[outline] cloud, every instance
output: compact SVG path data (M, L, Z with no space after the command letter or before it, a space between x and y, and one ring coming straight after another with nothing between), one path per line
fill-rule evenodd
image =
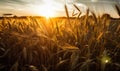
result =
M45 5L48 5L50 10L51 8L55 10L59 15L65 15L64 7L64 3L65 5L67 2L69 9L68 7L69 11L72 11L73 7L72 8L72 3L75 3L80 4L81 3L87 6L90 6L92 9L93 5L97 5L93 3L90 1L101 2L112 3L114 2L112 1L117 2L119 1L120 3L120 0L0 0L0 13L4 13L8 12L12 13L21 14L21 16L24 12L25 14L23 15L27 15L29 12L30 14L33 13L35 14L35 12L43 8L40 8ZM103 9L100 7L99 7L99 8Z

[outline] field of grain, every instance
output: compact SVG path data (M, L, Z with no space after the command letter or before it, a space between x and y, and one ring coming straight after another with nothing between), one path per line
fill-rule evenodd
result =
M87 13L85 16L74 18L67 17L69 18L49 18L49 19L38 17L1 17L0 20L0 71L119 71L120 69L120 19L113 19L107 14L103 14L103 16L98 16L98 17L93 13L90 17Z

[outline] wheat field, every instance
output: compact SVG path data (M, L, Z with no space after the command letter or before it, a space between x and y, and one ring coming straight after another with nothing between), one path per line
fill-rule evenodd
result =
M111 18L109 14L104 14L101 16L96 16L93 12L92 15L89 15L89 11L83 16L78 15L78 17L71 18L68 14L67 8L65 5L65 9L67 14L67 19L66 17L58 18L51 18L47 19L42 17L2 17L0 19L0 71L119 71L120 69L120 19L115 19Z

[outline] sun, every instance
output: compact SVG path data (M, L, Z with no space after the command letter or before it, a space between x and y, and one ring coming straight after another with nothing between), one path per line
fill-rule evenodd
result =
M43 16L47 18L52 17L56 16L55 15L55 12L53 10L49 10L45 9L47 10L42 10L38 12Z
M36 9L37 13L41 16L43 16L47 18L52 17L56 16L55 15L55 10L51 5L45 4Z

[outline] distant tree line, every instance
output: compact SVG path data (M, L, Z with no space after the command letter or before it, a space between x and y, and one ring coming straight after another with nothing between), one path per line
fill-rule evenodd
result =
M5 13L1 15L4 17L17 17L17 16L10 13Z

